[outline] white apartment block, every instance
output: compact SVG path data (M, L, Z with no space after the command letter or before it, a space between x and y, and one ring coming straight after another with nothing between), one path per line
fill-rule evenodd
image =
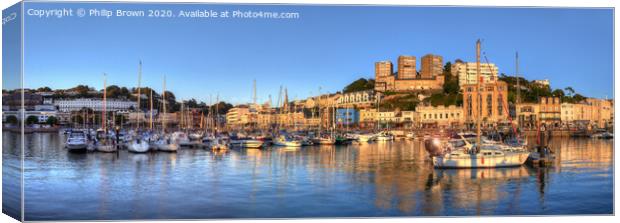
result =
M59 111L63 112L67 112L78 111L84 108L88 108L97 111L103 111L103 107L104 107L102 99L62 99L54 101L54 105L57 106ZM117 111L126 112L137 107L137 102L133 101L124 100L108 99L106 102L106 111L112 111L119 112Z
M459 86L462 86L466 84L477 84L477 71L475 62L470 62L462 63L458 62L451 65L451 72L453 76L459 77ZM483 79L485 83L496 81L498 78L498 69L495 64L491 63L480 63L480 74Z

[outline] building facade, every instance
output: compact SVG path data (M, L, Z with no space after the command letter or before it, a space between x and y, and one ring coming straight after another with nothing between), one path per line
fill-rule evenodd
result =
M443 71L443 60L442 56L430 54L427 54L421 58L422 68L420 74L421 78L431 78L433 77L442 75Z
M103 111L104 106L102 99L83 98L81 99L62 99L54 101L54 105L62 112L69 112L82 110L83 108L87 108L96 111ZM136 108L137 108L137 102L128 100L106 99L106 111L123 112L127 112Z
M249 107L245 106L238 106L231 108L226 114L226 125L229 126L240 126L245 125L250 123L250 111Z
M359 111L355 109L351 108L340 108L336 110L336 124L340 126L350 126L357 125L359 122L360 117L359 115Z
M536 127L538 122L539 112L539 104L535 103L520 103L515 105L516 109L515 107L516 113L516 121L518 125L520 128L524 128L531 129Z
M358 108L364 108L371 107L375 105L377 99L377 95L374 90L367 90L365 91L360 91L347 93L343 93L336 101L338 107L347 106L354 106Z
M416 79L417 77L416 61L416 57L414 56L406 56L402 55L398 57L398 68L397 73L398 71L397 79Z
M416 111L420 119L421 127L457 127L463 125L463 108L453 105L448 106L420 106L416 107Z
M451 69L452 75L458 77L459 81L459 86L462 88L464 85L477 84L477 70L475 62L456 62L451 65ZM498 69L495 64L489 63L480 63L480 75L484 83L490 83L498 80Z
M507 98L508 92L506 83L502 81L496 81L488 83L482 84L480 90L476 91L477 84L473 84L463 85L463 96L464 122L469 125L476 123L477 114L480 114L480 120L483 125L487 126L491 124L503 122L508 122L508 105Z
M556 97L539 97L539 119L541 123L551 127L561 127L561 105L560 98Z
M438 76L427 76L433 73L434 68L426 68L426 66L430 66L434 67L437 66L437 56L429 56L429 63L422 63L422 69L426 71L427 70L426 76L418 76L415 66L415 57L411 56L400 56L398 62L398 75L393 75L393 67L391 61L381 61L375 63L375 91L380 92L384 92L388 91L395 92L408 92L431 91L439 91L443 89L444 78L440 71Z

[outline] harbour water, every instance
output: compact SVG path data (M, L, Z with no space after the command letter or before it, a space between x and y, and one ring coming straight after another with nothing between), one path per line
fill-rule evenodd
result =
M438 170L431 167L421 141L397 140L393 142L340 146L313 146L294 149L277 148L229 150L225 152L214 152L201 149L182 149L175 153L132 154L125 151L110 154L100 153L70 154L63 147L65 136L57 133L37 133L26 135L25 168L25 220L77 220L233 218L357 217L422 216L523 215L613 214L613 140L553 138L550 144L558 156L553 167L537 169L525 166L514 168L454 170ZM5 165L19 165L17 143L19 134L3 132L3 157ZM6 191L19 191L17 183L3 182ZM5 174L19 175L18 168L5 168Z

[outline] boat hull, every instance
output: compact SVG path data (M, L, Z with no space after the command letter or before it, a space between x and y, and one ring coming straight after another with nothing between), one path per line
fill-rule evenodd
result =
M432 157L434 168L444 168L448 169L453 168L487 168L510 167L520 166L525 163L528 157L528 153L516 153L514 154L509 154L501 156L489 157L481 156L478 154L473 154L465 156L457 157L450 157L436 156Z

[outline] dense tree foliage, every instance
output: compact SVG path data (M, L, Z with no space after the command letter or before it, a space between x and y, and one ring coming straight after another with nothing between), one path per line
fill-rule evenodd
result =
M374 85L375 83L374 79L369 79L361 78L357 80L346 86L343 90L344 93L354 92L359 91L370 90L374 89Z
M19 121L16 116L12 115L10 115L6 117L6 122L14 125L18 124Z
M39 120L38 121L38 117L34 116L28 116L26 119L26 124L28 125L37 124Z
M46 120L46 124L51 125L53 126L58 124L58 122L59 122L57 118L53 116L51 116Z
M519 78L520 94L521 102L526 103L537 103L540 97L548 97L552 96L556 97L560 97L562 102L575 103L581 102L587 98L576 93L572 87L567 87L563 89L557 89L553 90L548 86L546 86L531 82L522 77ZM508 85L509 94L508 98L509 102L514 103L516 102L517 86L517 78L512 76L507 76L504 74L500 74L499 80L506 82Z

